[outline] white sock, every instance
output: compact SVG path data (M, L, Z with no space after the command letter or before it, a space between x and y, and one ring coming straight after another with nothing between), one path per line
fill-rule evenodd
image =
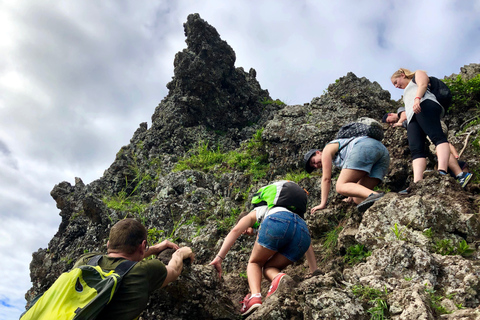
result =
M257 297L261 298L262 297L261 293L255 293L257 294L252 294L250 298Z

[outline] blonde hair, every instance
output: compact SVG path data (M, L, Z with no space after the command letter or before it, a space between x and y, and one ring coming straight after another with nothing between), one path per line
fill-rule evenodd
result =
M395 71L391 77L391 79L393 79L399 77L403 74L404 74L406 79L411 79L414 77L415 73L416 72L413 72L408 69L404 68L401 68L396 71Z

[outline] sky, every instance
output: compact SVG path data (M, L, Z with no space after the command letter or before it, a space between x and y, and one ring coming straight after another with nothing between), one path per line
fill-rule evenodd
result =
M166 86L173 75L173 62L176 53L186 48L183 25L189 13L197 13L218 31L236 53L236 67L255 68L261 88L268 90L272 99L279 99L290 105L308 103L315 97L320 97L331 83L350 72L378 83L392 94L392 99L398 100L403 92L391 86L390 77L400 66L414 70L420 69L440 78L458 73L464 65L480 62L480 0L406 0L402 1L344 0L339 1L271 0L203 0L130 1L114 0L90 1L78 0L62 1L0 0L0 220L0 319L18 319L26 303L24 295L31 286L29 268L33 252L46 247L58 229L61 218L50 192L56 184L66 180L73 185L79 176L86 184L100 178L113 161L118 150L128 143L141 122L150 124L154 109L168 93Z

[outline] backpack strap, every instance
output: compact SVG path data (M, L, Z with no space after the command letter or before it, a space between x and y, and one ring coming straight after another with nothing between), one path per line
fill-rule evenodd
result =
M121 276L119 277L122 277L130 271L137 263L137 261L127 260L121 263L115 268L115 272Z
M337 150L336 154L339 154L342 149L343 149L351 142L356 138L358 137L353 137L351 138L350 139L350 140Z
M122 262L115 268L115 273L116 273L122 277L130 271L137 263L137 261L126 260ZM87 265L96 266L98 265L98 263L103 256L101 255L97 255L93 257L88 261Z
M96 266L97 266L99 261L102 257L102 255L97 255L93 257L88 261L87 265Z

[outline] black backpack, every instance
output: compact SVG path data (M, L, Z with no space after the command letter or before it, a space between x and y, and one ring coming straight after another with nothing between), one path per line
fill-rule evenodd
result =
M255 208L256 207L266 205L270 208L279 206L286 208L304 218L304 214L307 209L307 194L306 190L302 188L294 182L286 180L282 180L260 188L253 196L251 202Z
M435 77L429 77L430 80L428 88L430 92L434 94L437 100L443 107L445 111L446 113L450 107L452 103L452 95L450 90L446 84L442 81Z
M374 119L366 117L361 117L355 121L347 124L341 127L336 135L335 139L341 139L359 137L363 136L367 136L375 139L381 141L384 137L384 130L382 124Z
M437 78L432 76L433 77L429 77L429 79L428 90L433 94L434 94L437 100L441 105L444 109L445 113L447 113L447 112L450 107L452 103L452 95L450 90L446 84L442 81ZM415 75L412 79L414 83L416 83L415 79Z

